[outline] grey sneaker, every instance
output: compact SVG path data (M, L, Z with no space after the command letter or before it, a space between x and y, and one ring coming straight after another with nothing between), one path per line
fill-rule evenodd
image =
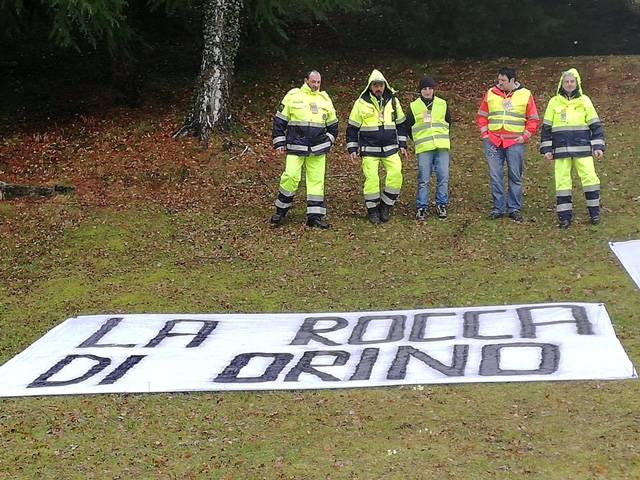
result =
M509 212L509 217L514 221L517 223L522 223L524 222L524 218L519 210L515 210L510 213Z
M416 212L416 219L422 221L428 220L427 219L427 209L425 208L418 208Z
M438 217L438 218L442 219L446 219L447 217L447 209L445 205L436 205L436 209Z

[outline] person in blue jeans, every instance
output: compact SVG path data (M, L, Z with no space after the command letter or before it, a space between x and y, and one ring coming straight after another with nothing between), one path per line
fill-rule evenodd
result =
M429 202L430 184L432 172L436 174L437 187L435 199L436 203L436 213L439 219L447 218L450 147L449 129L451 122L451 115L446 101L435 95L435 81L430 77L425 77L419 83L420 97L413 101L407 114L406 127L408 136L413 139L419 169L418 174L418 187L416 201L416 220L427 220Z
M516 80L516 70L504 66L498 72L496 85L486 92L478 110L477 121L483 143L488 166L493 203L489 218L493 220L501 218L507 213L514 222L521 223L525 220L522 214L523 202L523 178L525 145L536 132L540 121L533 94ZM505 161L508 168L508 194L505 202L505 192L503 176Z
M500 218L508 211L510 218L519 223L523 221L521 214L523 203L523 179L525 144L514 144L506 148L494 144L489 138L484 138L483 143L484 152L487 160L493 201L493 209L490 214L490 219ZM505 197L504 178L504 166L505 162L507 166L508 192Z

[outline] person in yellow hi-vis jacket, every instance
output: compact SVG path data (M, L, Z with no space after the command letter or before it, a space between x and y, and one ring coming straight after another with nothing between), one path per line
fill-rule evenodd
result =
M303 164L306 172L307 214L307 226L325 229L330 227L324 219L326 212L324 190L326 155L336 140L338 133L338 122L333 104L327 93L320 90L321 74L315 70L308 73L301 88L291 89L284 98L274 118L272 138L274 147L279 154L287 153L284 171L280 179L279 192L275 203L277 212L271 217L271 225L277 226L282 224L293 202L301 177Z
M545 112L541 137L540 151L547 160L555 160L556 209L560 228L565 229L569 227L572 221L572 165L576 168L582 184L591 223L595 225L600 223L600 181L595 171L593 157L602 158L605 149L604 132L602 123L589 97L583 92L579 73L574 67L562 73L556 95L551 98Z
M369 220L373 225L389 221L391 211L400 193L402 185L402 162L398 150L407 158L407 138L404 125L406 119L394 90L390 86L381 72L374 69L370 75L366 86L354 104L350 114L346 133L348 153L355 162L359 155L362 159L362 167L365 178L364 187L364 198ZM381 193L378 169L381 161L386 171L386 180L384 188Z

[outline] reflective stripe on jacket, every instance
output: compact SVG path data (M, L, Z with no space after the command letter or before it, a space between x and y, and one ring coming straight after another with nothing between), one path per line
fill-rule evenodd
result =
M374 70L369 77L367 85L354 104L349 117L347 129L347 148L349 153L358 152L363 156L386 157L390 156L398 151L400 147L406 148L407 140L404 125L406 118L399 101L395 96L395 91L391 88L381 72ZM385 83L385 91L379 100L370 92L370 84L377 81Z
M516 138L522 136L526 143L536 132L540 121L534 98L530 91L517 84L516 90L507 93L495 86L486 92L478 110L477 122L482 138L489 138L495 145L507 148L516 143Z
M326 92L322 91L313 92L308 85L304 84L301 88L292 89L286 94L274 119L272 137L274 148L285 146L288 153L304 156L321 154L326 153L335 142L338 132L338 122L333 104Z
M571 69L566 72L571 74L576 78L577 84L576 90L569 97L562 87L562 79L565 72L561 76L556 95L551 98L545 112L542 130L540 152L543 154L551 152L555 159L573 157L577 158L591 156L594 150L605 150L604 129L590 98L582 92L580 75L576 69Z
M411 129L416 153L439 149L450 149L449 124L445 118L447 107L446 101L434 95L430 111L422 98L415 99L410 105L411 111L415 122Z
M526 89L522 88L514 91L512 94L505 97L497 94L492 90L487 94L487 102L489 107L488 124L489 131L496 132L502 130L519 135L523 134L525 129L526 115L526 109L531 93Z

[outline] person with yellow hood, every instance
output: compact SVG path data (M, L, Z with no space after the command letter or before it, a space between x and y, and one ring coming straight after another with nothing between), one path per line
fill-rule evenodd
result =
M405 115L393 89L379 70L375 69L370 74L367 85L353 105L349 118L346 132L348 153L355 162L360 157L365 178L364 187L364 198L369 221L375 225L390 220L390 212L400 193L402 185L402 162L398 152L400 151L407 159L407 136L405 130ZM381 161L386 171L386 182L383 190L381 191L378 169Z
M583 93L580 75L574 67L562 73L555 96L551 98L545 112L541 137L540 153L548 160L555 160L556 209L559 221L559 228L565 229L569 227L573 219L572 186L572 166L576 169L580 179L585 197L591 224L600 224L600 181L595 171L593 157L602 158L605 149L604 132L602 123L589 97Z

